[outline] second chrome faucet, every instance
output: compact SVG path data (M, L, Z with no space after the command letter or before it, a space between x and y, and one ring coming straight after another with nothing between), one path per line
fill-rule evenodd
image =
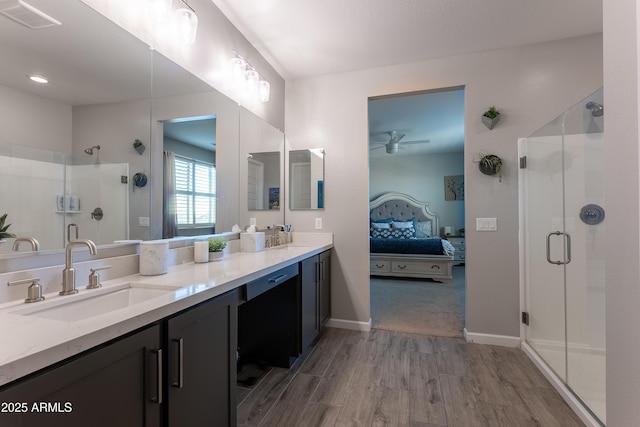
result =
M78 240L69 241L66 247L65 268L63 271L62 285L62 289L59 293L59 295L71 295L77 293L78 291L75 286L75 269L73 268L72 257L72 247L83 245L88 246L90 255L95 255L97 251L95 243L87 239L82 239Z

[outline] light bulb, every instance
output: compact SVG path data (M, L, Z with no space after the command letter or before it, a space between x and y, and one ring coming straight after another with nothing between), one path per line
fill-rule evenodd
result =
M258 84L259 94L261 103L262 102L267 102L269 101L270 91L270 84L269 82L264 80L260 80Z
M241 57L236 57L231 60L231 71L233 78L237 81L241 81L245 76L246 63Z
M198 23L198 19L195 13L191 10L187 8L180 8L175 11L175 16L178 34L184 41L185 43L192 44L195 42L197 30Z

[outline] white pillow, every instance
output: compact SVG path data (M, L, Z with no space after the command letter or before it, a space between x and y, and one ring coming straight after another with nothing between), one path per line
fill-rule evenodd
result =
M417 222L415 223L416 235L417 238L427 238L431 237L432 233L431 226L431 222L429 221L425 221L423 222Z
M397 221L393 221L392 224L393 228L401 229L405 229L414 227L414 222L412 221L401 221L403 222Z
M372 222L371 225L373 229L390 229L391 227L392 226L388 223L380 223Z

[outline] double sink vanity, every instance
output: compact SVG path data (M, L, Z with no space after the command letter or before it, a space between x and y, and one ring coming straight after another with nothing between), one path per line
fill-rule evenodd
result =
M221 260L202 264L187 262L170 267L167 274L155 276L131 275L104 281L97 290L78 286L79 292L73 295L46 294L43 301L32 303L14 301L0 306L0 424L5 426L59 425L72 426L180 426L199 425L232 426L236 424L236 382L241 365L254 363L288 368L293 366L308 352L330 315L330 251L333 245L331 234L320 233L310 239L257 252L233 252ZM78 285L86 284L84 278L78 278Z

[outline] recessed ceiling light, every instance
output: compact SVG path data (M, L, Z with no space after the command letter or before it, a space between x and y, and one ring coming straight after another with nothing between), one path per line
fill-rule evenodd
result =
M42 76L36 75L30 75L29 78L33 81L39 83L44 84L48 83L48 79Z

